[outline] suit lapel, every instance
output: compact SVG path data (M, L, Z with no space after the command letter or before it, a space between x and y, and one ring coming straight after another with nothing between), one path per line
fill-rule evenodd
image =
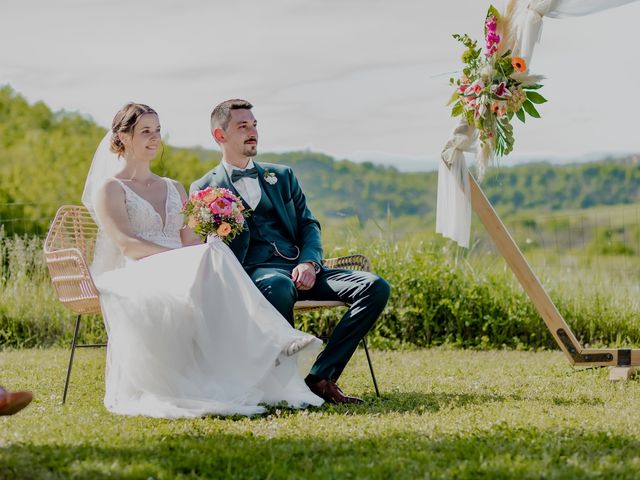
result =
M254 164L258 172L258 180L262 189L270 199L283 224L290 235L292 240L296 241L296 237L293 225L293 219L290 219L285 209L279 184L278 183L272 184L267 183L265 179L265 169L254 160Z

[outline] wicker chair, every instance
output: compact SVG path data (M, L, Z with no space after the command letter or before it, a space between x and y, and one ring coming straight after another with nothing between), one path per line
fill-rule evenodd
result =
M107 344L77 344L77 338L82 314L96 314L101 313L99 294L94 284L88 267L93 259L96 238L98 229L86 208L81 206L62 206L57 212L47 235L44 246L44 255L51 277L54 288L60 301L77 315L73 337L62 402L64 404L66 400L75 349L82 347L99 347Z
M329 268L342 268L352 270L358 270L367 272L371 271L369 259L365 256L360 254L356 254L347 256L325 259L323 265ZM346 303L338 301L327 301L303 300L295 303L294 307L294 311L299 312L309 311L318 309L336 307L349 307L350 305ZM361 343L364 349L376 394L379 398L380 395L365 336L363 337Z
M52 279L52 283L60 301L77 315L75 325L65 383L62 404L66 401L75 349L83 347L103 347L107 344L78 344L77 339L82 315L101 313L99 294L88 269L93 257L98 229L87 209L82 206L63 206L58 209L45 240L44 249L45 259ZM367 271L371 270L369 260L364 255L353 255L324 260L325 266L333 268L344 268ZM295 311L307 311L321 308L349 306L343 302L331 301L300 301L295 304ZM376 393L380 395L366 342L363 337L362 343L366 354Z

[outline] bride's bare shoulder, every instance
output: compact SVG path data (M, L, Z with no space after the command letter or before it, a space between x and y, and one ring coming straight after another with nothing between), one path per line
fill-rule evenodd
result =
M125 194L124 188L119 180L113 177L107 178L98 191L99 195L107 198L124 196Z
M113 216L113 212L118 212L123 210L126 200L126 194L122 185L114 178L108 178L96 192L95 201L95 206L99 216L106 218Z
M181 183L176 180L166 177L168 181L170 181L174 186L180 194L182 198L186 198L186 192L184 187Z

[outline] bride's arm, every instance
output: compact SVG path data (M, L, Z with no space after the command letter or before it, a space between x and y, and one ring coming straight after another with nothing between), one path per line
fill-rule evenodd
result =
M185 224L181 230L180 233L183 246L196 245L203 243L202 239L194 233L192 229ZM187 199L187 195L185 190L183 186L178 182L174 181L174 184L180 194L183 206Z
M137 260L155 254L165 252L171 249L136 237L128 216L125 203L125 192L116 180L108 180L105 184L97 193L95 201L95 208L101 227L110 238L119 248L125 256Z

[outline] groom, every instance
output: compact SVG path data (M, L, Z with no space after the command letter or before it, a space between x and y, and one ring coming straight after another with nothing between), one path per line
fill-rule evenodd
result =
M305 380L311 391L330 403L362 403L361 399L345 395L336 383L360 341L372 327L385 306L391 289L385 280L371 273L322 267L322 249L319 223L307 207L305 197L291 169L283 165L255 163L252 159L257 153L258 133L251 103L233 98L215 107L211 115L211 131L223 154L222 163L190 186L191 193L209 186L227 188L240 195L246 206L252 209L244 231L231 242L230 247L261 292L290 323L294 325L293 308L296 300L334 300L343 301L351 306L334 330L325 348L320 354Z

